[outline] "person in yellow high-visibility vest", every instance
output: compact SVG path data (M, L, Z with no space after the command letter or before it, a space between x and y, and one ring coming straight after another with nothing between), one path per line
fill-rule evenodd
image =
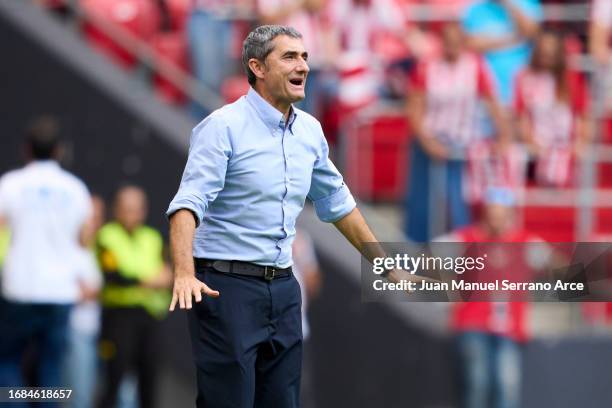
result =
M0 226L0 282L2 278L2 270L5 258L8 251L10 240L10 235L9 230L5 227Z
M147 196L141 188L134 186L126 186L118 190L114 204L114 220L103 226L97 234L96 245L97 255L104 278L101 300L103 306L100 351L102 359L106 364L104 388L99 401L99 407L112 407L116 405L118 390L124 376L129 372L134 372L138 382L140 407L154 407L154 394L158 364L157 329L160 321L165 315L170 298L168 288L172 280L171 274L163 258L163 240L160 232L143 224L147 215Z
M0 271L1 273L3 262L4 264L4 259L8 250L8 248L10 240L10 234L7 228L0 227Z

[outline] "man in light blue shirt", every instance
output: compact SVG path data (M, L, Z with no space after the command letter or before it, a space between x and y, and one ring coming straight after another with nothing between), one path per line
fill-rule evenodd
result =
M199 124L193 131L189 156L179 191L170 205L169 215L180 209L191 209L199 225L195 234L194 257L244 261L281 268L291 267L291 244L295 235L295 221L302 209L306 197L313 201L318 215L325 222L336 221L351 212L356 204L341 176L328 158L328 147L319 122L308 114L295 108L291 109L287 122L281 112L267 102L258 92L252 88L241 99L216 111Z
M297 30L281 26L262 26L250 33L243 45L243 64L252 87L246 96L212 113L193 130L187 163L179 190L169 208L171 249L175 268L175 278L171 311L178 304L181 309L189 309L190 328L198 378L197 407L265 407L286 408L298 406L302 347L302 341L299 285L291 273L291 247L295 234L295 223L307 197L313 202L318 216L322 221L332 222L358 250L370 258L375 254L365 254L364 242L377 242L356 207L355 201L338 171L328 158L328 147L319 122L313 117L291 105L304 98L308 55ZM389 278L396 280L398 272L392 271ZM192 295L196 302L192 310Z
M514 81L517 74L528 62L531 50L530 43L537 33L543 13L539 0L476 0L468 7L462 19L462 25L469 37L468 43L473 50L484 53L485 58L494 76L498 96L503 105L510 106L512 101L514 86Z

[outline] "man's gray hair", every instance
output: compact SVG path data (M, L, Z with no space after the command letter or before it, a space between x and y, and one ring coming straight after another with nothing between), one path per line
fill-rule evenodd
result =
M256 81L256 77L249 67L249 59L254 58L263 62L273 49L272 41L278 36L283 35L293 38L302 38L302 35L295 29L289 26L273 25L264 25L258 27L251 31L243 43L242 59L242 63L250 85L254 86Z

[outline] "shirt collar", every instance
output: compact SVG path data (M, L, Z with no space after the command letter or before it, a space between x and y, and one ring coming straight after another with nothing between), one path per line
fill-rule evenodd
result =
M285 122L283 114L275 108L256 91L251 86L246 96L247 101L254 107L258 114L267 126L273 131L279 128L285 128ZM293 133L293 124L297 116L295 109L292 104L290 110L288 127L291 133Z
M51 159L46 159L48 160L34 160L27 164L28 167L49 168L58 168L60 164L56 161Z

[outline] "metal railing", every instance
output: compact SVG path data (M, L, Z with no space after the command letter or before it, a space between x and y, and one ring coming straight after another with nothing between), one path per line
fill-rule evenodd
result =
M456 20L460 15L462 11L461 7L450 6L446 5L409 4L404 7L407 20L413 22L434 22ZM586 2L582 4L569 4L559 3L543 5L544 21L565 22L583 22L588 20L590 15L590 4Z

